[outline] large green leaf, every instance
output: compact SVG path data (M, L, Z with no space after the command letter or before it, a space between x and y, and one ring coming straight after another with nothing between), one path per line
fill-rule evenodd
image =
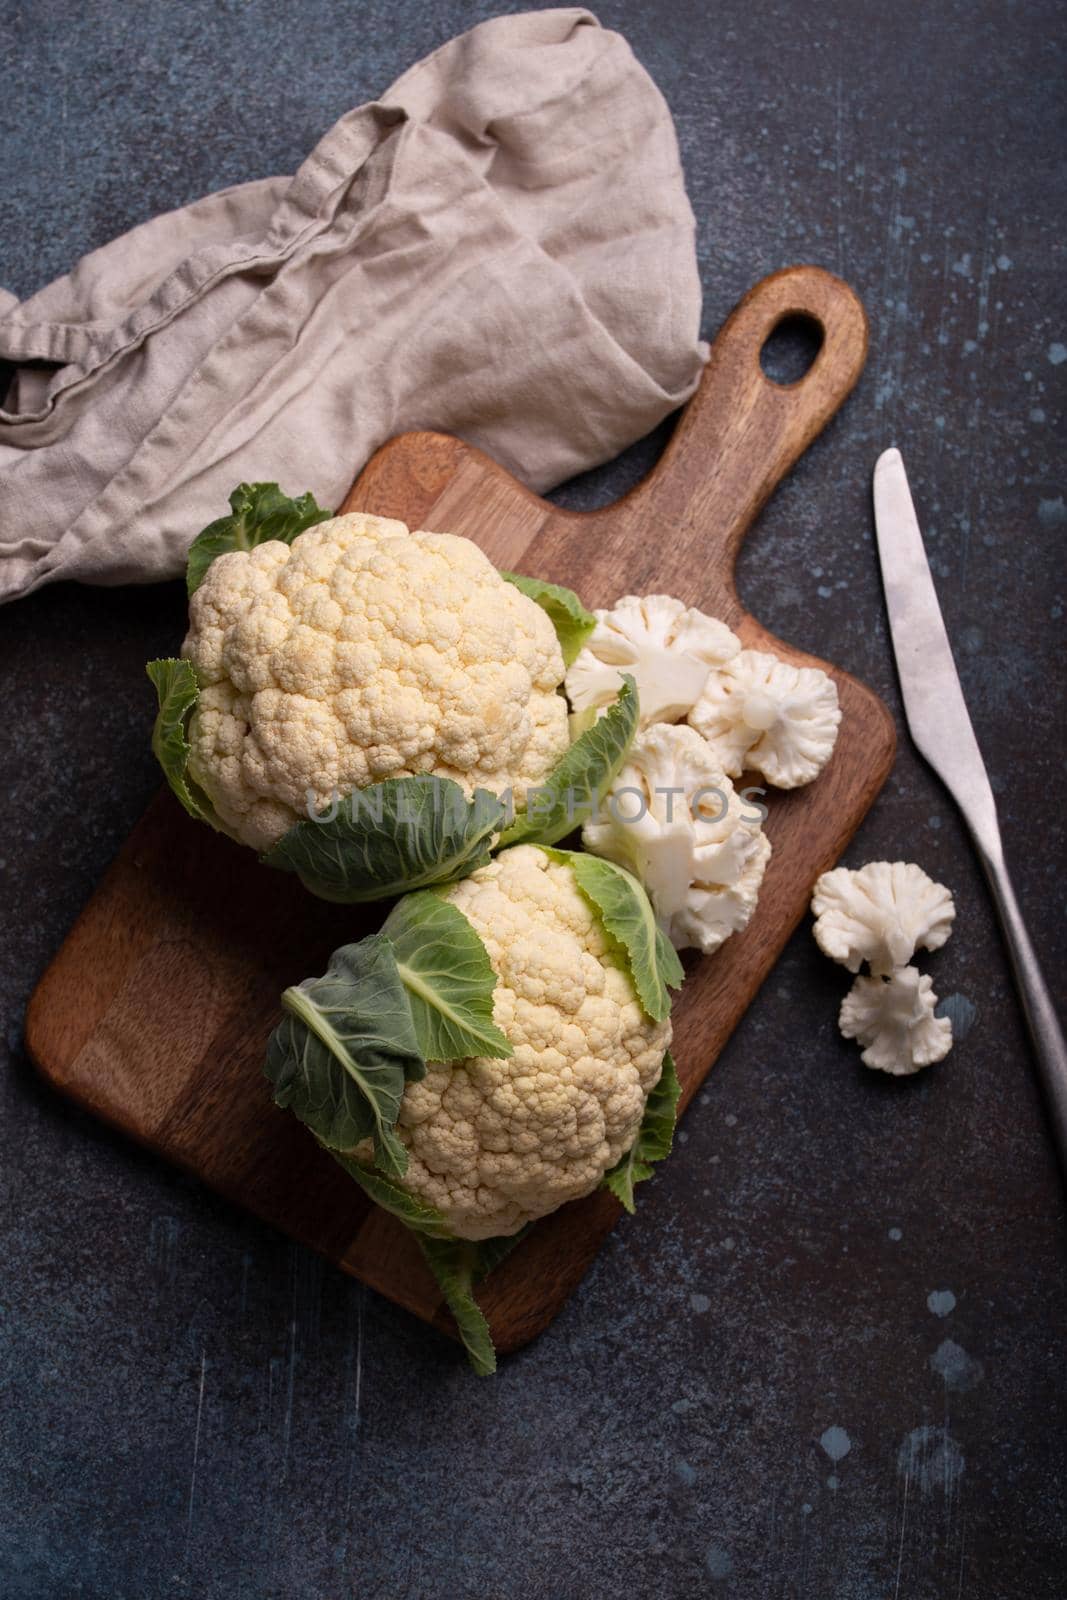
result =
M601 1186L610 1190L630 1214L634 1212L634 1185L653 1176L653 1164L660 1162L670 1154L677 1115L680 1086L672 1056L667 1052L664 1057L659 1081L649 1096L636 1140L630 1149L604 1177Z
M600 800L618 771L636 732L639 715L638 695L633 677L625 674L621 691L611 706L569 748L536 790L528 792L526 811L518 815L500 838L501 847L519 844L554 844L596 813Z
M294 499L285 495L277 483L243 483L228 497L232 513L209 524L195 539L189 549L187 567L187 591L190 596L197 590L213 560L221 554L237 550L246 551L268 541L280 541L290 544L303 531L333 516L333 511L319 507L310 492Z
M504 1033L493 1022L493 995L497 980L484 944L462 911L433 892L408 894L398 901L381 930L391 943L402 982L406 988L421 1056L429 1062L476 1056L507 1058L514 1052Z
M307 889L324 899L345 903L367 902L448 883L467 875L489 860L493 840L505 818L504 804L486 789L476 789L470 800L456 782L430 775L387 780L354 792L338 805L335 816L298 821L262 859L269 865L298 874Z
M422 1234L419 1239L420 1248L452 1314L473 1370L480 1376L492 1375L496 1370L496 1354L489 1326L473 1294L478 1263L477 1244L466 1240L432 1238Z
M607 932L624 950L633 982L642 1006L651 1019L662 1022L669 1014L672 1006L668 989L682 986L684 972L678 955L657 922L646 892L635 877L614 862L582 852L550 851L554 858L565 861L570 865L580 888L596 909Z
M376 1163L385 1171L401 1175L406 1168L407 1154L394 1131L406 1082L424 1076L425 1064L420 1051L407 995L390 942L380 933L334 951L326 973L285 991L281 999L286 1014L269 1039L266 1067L278 1105L291 1108L331 1150L349 1150L370 1136L374 1141Z
M544 609L553 623L560 645L565 666L570 666L596 625L596 617L587 611L576 594L563 586L511 572L502 572L501 576L520 590Z
M159 707L152 735L152 749L173 792L190 815L223 832L230 832L222 824L206 794L188 775L190 747L187 737L188 722L199 696L199 687L192 664L181 659L165 658L146 663L146 672L156 690Z

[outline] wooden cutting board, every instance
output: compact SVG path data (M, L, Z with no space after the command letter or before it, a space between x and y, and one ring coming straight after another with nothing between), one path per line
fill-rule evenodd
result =
M530 492L486 456L452 437L413 432L379 450L354 487L344 507L400 517L414 527L458 532L474 539L498 565L572 586L590 606L611 604L621 593L665 591L725 619L747 645L827 668L838 683L843 717L834 758L814 785L770 799L773 854L753 922L713 957L693 960L675 1010L675 1052L686 1102L691 1098L806 909L814 878L838 859L889 772L896 744L893 723L881 700L849 675L774 638L740 607L732 576L739 546L764 502L853 388L865 362L867 335L863 308L848 286L820 269L798 266L761 281L738 306L716 340L703 378L656 469L621 502L585 515L559 509ZM402 1226L370 1204L295 1119L272 1105L261 1062L282 987L323 969L332 947L361 937L380 921L381 910L331 906L315 900L293 878L261 867L253 854L191 821L164 791L137 825L34 994L27 1018L27 1044L42 1073L63 1093L444 1331L455 1332L414 1242ZM500 1351L515 1349L546 1326L576 1285L620 1212L610 1195L599 1192L543 1220L478 1295ZM821 352L800 382L782 387L763 376L759 354L771 330L794 313L810 317L823 331Z

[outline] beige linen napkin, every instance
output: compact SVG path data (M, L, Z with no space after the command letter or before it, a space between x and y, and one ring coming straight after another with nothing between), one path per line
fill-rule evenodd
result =
M70 274L21 304L0 291L0 357L17 365L0 418L0 599L11 599L61 577L106 584L152 581L180 573L188 544L240 481L278 480L289 494L311 489L323 506L336 506L375 447L403 430L430 426L474 441L537 490L609 458L680 404L695 388L706 352L698 340L700 302L692 223L669 110L625 42L582 10L560 9L495 18L445 45L401 77L380 101L354 109L333 126L293 178L270 178L232 188L149 222L85 257Z

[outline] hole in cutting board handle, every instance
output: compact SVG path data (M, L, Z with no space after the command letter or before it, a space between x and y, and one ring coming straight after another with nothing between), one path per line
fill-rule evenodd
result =
M824 343L825 333L822 324L811 315L795 312L786 314L772 329L761 348L760 363L765 376L779 387L788 387L800 382L811 369Z

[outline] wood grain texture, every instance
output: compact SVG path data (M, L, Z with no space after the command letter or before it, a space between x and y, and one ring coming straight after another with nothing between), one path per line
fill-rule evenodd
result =
M819 269L798 266L763 280L739 305L714 343L705 375L655 470L618 504L588 514L561 510L531 493L475 448L440 434L409 434L390 442L370 461L344 506L400 517L410 524L467 534L499 564L570 585L591 605L609 604L623 592L670 592L727 620L749 647L770 649L799 664L823 665L837 681L844 716L834 757L814 786L774 797L767 829L775 849L753 922L711 959L687 958L688 980L675 1008L675 1052L687 1104L806 909L813 879L838 858L889 773L896 743L892 719L878 698L853 678L773 637L740 606L732 576L739 545L768 496L851 391L864 366L867 334L862 306L845 284ZM331 949L377 926L381 911L331 906L312 899L295 880L260 867L252 854L193 822L163 792L139 822L32 997L27 1020L27 1046L42 1072L65 1094L430 1322L455 1331L409 1233L370 1205L292 1116L274 1109L261 1069L266 1035L277 1016L277 996L286 984L323 969ZM478 1295L500 1350L517 1348L548 1324L582 1276L620 1211L610 1196L599 1192L543 1220ZM819 356L798 384L776 386L760 370L760 352L771 330L794 313L812 318L824 332Z

